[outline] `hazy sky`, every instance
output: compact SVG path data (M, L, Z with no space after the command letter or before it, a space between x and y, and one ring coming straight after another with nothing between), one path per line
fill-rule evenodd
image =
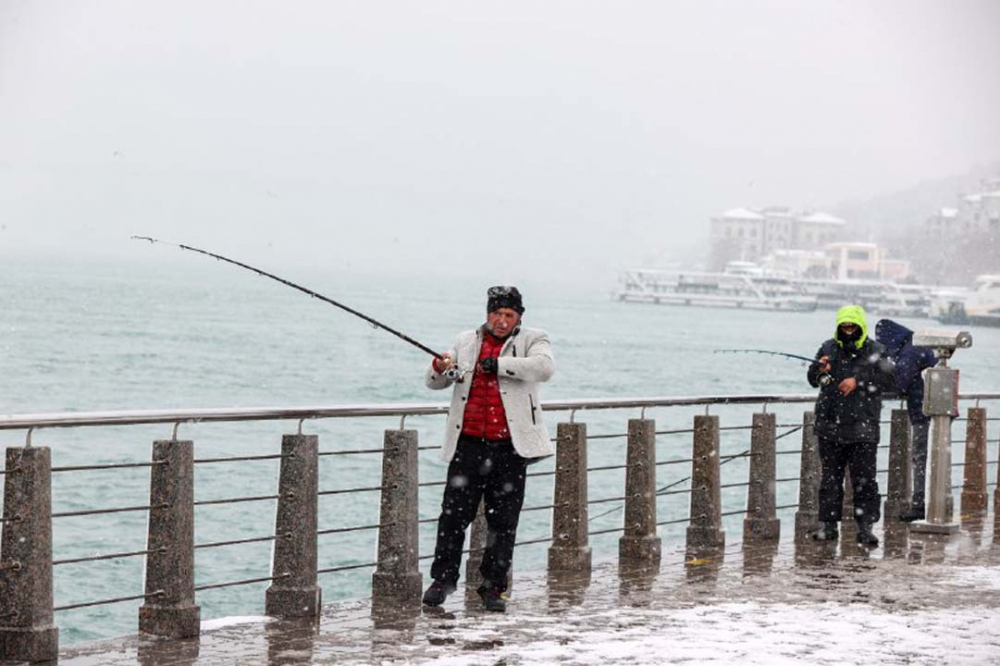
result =
M129 255L149 251L127 240L135 232L185 242L274 267L288 261L353 270L477 275L491 282L547 277L598 281L662 253L693 258L703 251L710 217L730 207L775 204L820 207L903 188L923 179L947 176L1000 157L1000 1L694 1L682 2L288 2L143 0L1 1L0 6L0 255Z

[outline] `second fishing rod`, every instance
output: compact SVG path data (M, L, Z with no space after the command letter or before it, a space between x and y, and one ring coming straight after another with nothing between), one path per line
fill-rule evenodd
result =
M712 353L753 353L776 356L803 361L812 365L820 365L820 359L812 358L801 355L786 352L778 351L755 349L717 349ZM827 373L821 373L817 379L822 386L826 386L833 381L833 377Z

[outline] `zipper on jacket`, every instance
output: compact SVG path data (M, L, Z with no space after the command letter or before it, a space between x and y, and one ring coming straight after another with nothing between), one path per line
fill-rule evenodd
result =
M535 408L533 398L529 393L529 401L531 408L532 425L537 425L536 421L535 412Z

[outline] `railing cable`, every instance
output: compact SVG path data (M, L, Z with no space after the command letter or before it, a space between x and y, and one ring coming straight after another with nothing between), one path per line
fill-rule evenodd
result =
M80 603L54 607L52 612L58 612L90 607L119 603L140 600L145 600L149 598L159 598L165 596L165 592L161 590L156 591L148 594L128 596L89 602Z
M262 501L271 501L280 499L280 495L276 495L255 496L210 500L201 500L193 502L194 506L203 506L229 504Z
M162 547L158 549L148 549L136 551L124 552L101 555L55 560L52 562L52 566L98 561L118 559L147 555L156 552L165 552L166 548Z
M215 589L245 585L280 580L291 577L291 573L283 573L276 576L240 580L221 583L208 584L199 586L195 586L194 590L197 592L211 589Z

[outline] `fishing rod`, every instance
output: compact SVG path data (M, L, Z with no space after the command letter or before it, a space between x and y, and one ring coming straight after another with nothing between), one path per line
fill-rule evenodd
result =
M168 242L150 237L133 235L131 239L147 241L153 244L159 244L170 245L185 250L208 256L234 265L283 284L341 309L364 320L377 329L380 328L439 360L444 360L444 356L401 332L361 312L339 302L300 285L255 267L221 255L187 245Z
M712 353L756 353L779 356L800 360L813 364L817 364L820 362L816 359L800 355L777 351L753 349L717 349Z
M803 361L813 365L820 365L820 360L800 355L778 351L754 349L717 349L712 353L756 353L784 357ZM830 384L833 380L832 376L826 373L821 373L818 378L819 383L823 386Z

